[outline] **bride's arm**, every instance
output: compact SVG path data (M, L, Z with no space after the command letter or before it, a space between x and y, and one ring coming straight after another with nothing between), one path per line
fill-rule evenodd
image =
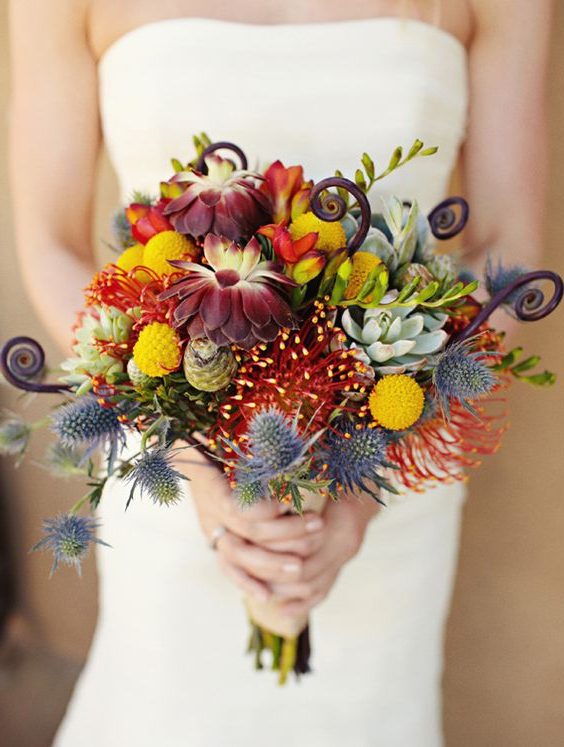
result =
M470 112L468 132L463 154L464 190L471 206L471 218L463 241L474 270L479 275L488 254L507 263L533 267L538 264L543 245L547 159L546 116L546 87L552 2L548 0L473 0L476 32L470 55Z
M82 292L94 272L91 238L93 197L96 163L100 143L95 62L90 52L86 36L86 0L53 0L49 2L12 0L10 11L11 37L10 168L15 232L22 273L32 302L43 323L64 350L69 346L69 332L75 313L83 305Z

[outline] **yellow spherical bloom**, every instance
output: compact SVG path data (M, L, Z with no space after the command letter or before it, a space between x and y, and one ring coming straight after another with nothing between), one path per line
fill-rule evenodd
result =
M130 272L134 267L144 265L144 246L138 243L124 250L115 263L118 267L126 272ZM141 282L147 282L151 279L149 275L141 270L138 270L135 274L135 278Z
M315 246L318 250L329 251L336 250L346 245L346 236L342 224L338 221L329 222L320 220L313 212L309 211L300 215L289 225L289 229L291 236L294 241L299 239L311 232L317 232L319 236Z
M167 324L158 322L154 322L143 328L133 350L133 360L142 373L152 377L163 376L179 368L181 357L180 340L174 329Z
M377 265L381 264L381 260L376 256L368 252L358 251L352 255L352 271L349 276L344 295L344 298L348 300L356 297L360 291L369 274Z
M414 424L422 414L424 405L424 395L423 390L413 378L404 374L386 375L374 386L369 398L369 407L374 420L383 427L392 430L405 430Z
M157 234L150 239L147 243L144 250L144 265L160 275L170 274L176 270L167 261L194 257L196 253L196 248L192 241L175 231L169 230Z

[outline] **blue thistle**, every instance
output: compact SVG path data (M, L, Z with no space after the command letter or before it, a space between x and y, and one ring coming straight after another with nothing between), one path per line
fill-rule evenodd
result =
M95 519L69 514L61 514L53 518L44 520L43 525L44 537L32 547L31 551L42 549L50 549L53 553L54 559L50 573L51 577L57 569L60 563L75 567L79 575L81 575L81 563L87 554L91 543L95 543L109 547L109 544L94 536L99 524Z
M237 485L235 493L241 505L253 505L268 495L268 489L266 484L260 480L254 480L251 472L243 471L236 471L236 477Z
M0 421L0 455L11 456L23 456L27 448L32 431L32 427L17 415L5 412Z
M115 238L122 248L126 248L133 245L135 241L132 236L131 225L126 215L125 211L121 209L114 214L112 222L112 231Z
M125 438L122 426L119 422L115 408L103 408L93 396L86 395L64 405L57 409L51 418L52 428L57 435L62 445L74 449L81 446L87 446L84 458L88 458L94 449L103 446L109 446L108 463L111 471L119 446L125 445Z
M150 450L146 450L137 461L127 475L127 481L132 483L132 486L126 509L133 497L135 491L138 487L142 496L145 491L155 504L166 505L171 505L177 502L181 497L181 480L187 478L171 466L172 450L161 447Z
M334 494L338 485L342 486L349 494L361 491L368 493L380 503L382 502L378 494L374 489L374 485L392 492L397 492L384 480L379 472L382 468L391 466L386 460L386 451L388 438L383 429L363 427L358 430L352 422L339 423L338 429L329 433L325 441L324 448L320 455L326 466L325 476L333 482L328 489Z
M496 268L490 256L486 262L485 275L485 283L488 293L492 296L510 285L528 272L526 268L517 265L509 266L505 266L499 260ZM524 288L520 288L509 294L510 295L503 301L504 305L512 305Z
M433 372L433 382L438 400L447 418L449 413L449 403L454 400L459 402L471 412L476 414L469 402L489 393L496 384L497 380L493 372L482 360L484 353L479 351L471 351L473 339L450 344L439 357Z
M65 478L74 475L82 475L87 474L88 470L83 451L64 445L58 441L48 445L45 459L47 467L52 474L56 476Z
M299 433L297 427L297 418L291 420L273 405L267 409L261 410L254 414L248 427L249 451L251 458L249 465L263 472L265 478L269 479L286 472L302 459L309 444L304 439Z

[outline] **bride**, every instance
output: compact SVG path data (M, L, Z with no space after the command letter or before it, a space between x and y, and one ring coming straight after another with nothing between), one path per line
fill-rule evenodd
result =
M364 149L382 164L397 145L408 145L417 137L440 148L437 156L414 163L380 183L386 192L417 199L426 213L444 197L462 145L464 190L474 213L465 240L469 263L478 269L487 251L531 265L542 234L544 171L543 91L550 9L548 0L457 0L439 1L348 0L205 2L201 0L56 0L26 3L12 2L13 95L12 108L12 180L17 237L28 290L47 328L64 346L84 287L95 269L90 238L96 162L102 138L116 170L124 202L134 189L149 191L169 172L169 157L192 158L190 135L204 130L214 139L238 142L255 166L278 156L288 165L301 161L308 177L318 181L337 166L350 177ZM243 513L235 505L222 475L203 461L182 467L191 478L184 502L167 510L137 499L124 516L127 492L118 481L108 486L100 507L101 535L112 547L98 550L99 619L90 654L56 738L56 747L234 747L256 745L432 747L442 744L440 698L443 628L450 600L464 492L460 485L444 485L424 493L390 497L385 510L362 498L328 505L322 516L288 517L266 504ZM283 597L288 614L312 611L315 674L279 690L269 673L256 674L241 653L247 625L239 599L242 590L264 600L274 593ZM379 210L379 194L373 193L373 209Z

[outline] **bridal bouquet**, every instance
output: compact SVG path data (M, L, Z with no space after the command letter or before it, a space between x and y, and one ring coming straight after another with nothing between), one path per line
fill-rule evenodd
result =
M505 426L504 393L513 379L544 386L555 379L549 372L531 373L539 357L522 358L520 349L505 351L501 334L487 324L491 312L501 304L522 320L540 319L554 309L562 298L563 282L555 273L487 264L482 302L474 295L480 282L459 269L451 255L435 251L434 240L449 239L463 229L469 209L462 197L449 198L425 217L415 202L383 199L380 213L372 213L367 194L376 182L413 159L434 153L417 140L405 155L399 147L380 174L366 153L352 181L339 173L315 184L304 177L303 168L275 162L260 173L248 170L244 153L232 143L212 143L204 136L195 139L197 158L186 164L173 160L174 175L160 185L158 199L140 193L115 219L116 259L93 276L73 331L73 356L61 364L57 383L44 383L44 350L31 338L15 337L2 348L1 363L7 381L25 390L64 395L46 421L57 438L47 454L50 466L60 473L86 473L90 490L66 514L44 521L45 534L35 547L54 551L53 571L60 562L79 567L92 541L102 543L96 520L78 514L85 503L96 509L109 476L120 476L132 486L128 504L138 492L167 507L182 498L182 477L172 461L179 444L197 445L224 471L242 508L262 500L280 500L290 511L321 510L326 501L363 492L383 504L385 494L464 477L465 469L496 449ZM309 645L307 620L281 617L276 600L266 603L247 600L252 627L251 646L260 668L262 651L269 649L282 682L290 671L308 672ZM37 425L8 413L0 426L0 449L21 457ZM127 459L121 454L128 430L141 434L139 453ZM553 293L547 302L539 285L544 279L553 282ZM229 149L240 164L217 153Z

